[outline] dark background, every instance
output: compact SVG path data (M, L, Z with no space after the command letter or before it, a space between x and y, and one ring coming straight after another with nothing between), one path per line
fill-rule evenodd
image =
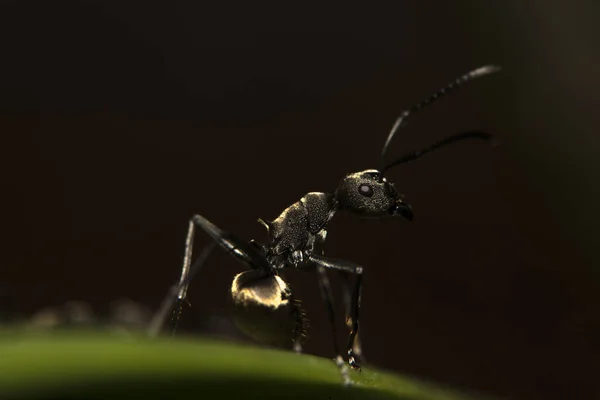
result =
M498 135L500 148L467 142L392 171L389 175L413 206L416 220L363 221L341 213L331 222L326 254L358 262L366 267L362 314L362 338L367 359L374 365L465 388L518 398L543 399L599 398L600 298L598 288L599 202L598 136L600 6L592 1L511 1L498 2L276 3L174 1L158 3L75 1L4 1L0 3L0 157L3 237L0 276L6 307L23 316L73 299L89 302L101 315L113 300L126 297L155 309L179 271L188 218L196 212L244 238L267 239L256 218L272 219L308 191L332 191L343 174L377 166L377 155L394 120L401 111L466 71L489 62L503 65L503 73L478 80L415 116L393 141L390 156L423 147L449 134L465 130L484 130ZM241 266L222 253L216 253L189 292L193 306L183 318L183 330L199 330L210 316L226 316L229 283ZM313 273L289 274L295 292L304 301L313 327L308 352L332 357L327 322ZM197 249L209 240L200 234Z

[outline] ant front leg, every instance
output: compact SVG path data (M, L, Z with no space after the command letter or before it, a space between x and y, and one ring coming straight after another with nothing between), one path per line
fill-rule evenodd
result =
M323 266L317 266L318 281L322 299L324 300L327 310L330 323L334 351L336 355L336 362L341 367L344 361L339 350L338 344L336 339L337 335L335 325L335 316L333 295L330 283L327 275L326 270Z
M335 361L341 373L345 385L350 385L351 381L349 376L348 369L340 352L337 341L337 335L335 325L335 317L333 296L329 280L326 272L326 268L320 265L317 265L317 270L319 287L321 292L321 296L325 302L327 309L331 330L333 345L335 356Z
M353 321L351 315L351 303L352 305L351 295L350 274L343 272L339 272L342 279L342 299L344 308L345 318L345 323L351 333L353 327ZM365 360L364 355L363 356L360 335L360 331L356 335L352 349L354 357L360 359L364 364Z
M350 302L350 318L352 322L347 348L350 366L355 369L360 370L360 363L358 359L358 355L354 352L354 345L359 328L359 314L361 298L362 280L363 269L360 265L343 260L330 258L313 254L309 256L309 261L318 267L329 269L333 269L355 275L356 279L352 290Z

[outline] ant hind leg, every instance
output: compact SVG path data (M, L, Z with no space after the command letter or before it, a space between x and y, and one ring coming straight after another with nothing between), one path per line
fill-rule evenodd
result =
M190 281L202 267L211 251L217 244L229 253L252 268L261 268L268 269L269 264L260 248L243 241L231 233L223 231L200 215L194 215L190 220L185 245L184 259L179 283L172 286L157 312L153 317L148 328L148 335L157 336L172 310L172 332L175 332L181 315L183 304L186 300L187 290ZM197 260L192 264L191 263L194 237L196 227L200 227L215 241L205 248Z

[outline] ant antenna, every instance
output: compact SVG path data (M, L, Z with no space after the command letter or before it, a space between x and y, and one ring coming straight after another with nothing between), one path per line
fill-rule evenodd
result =
M400 116L396 120L383 146L380 157L380 162L383 163L383 159L386 151L392 139L404 122L410 115L414 114L426 106L432 103L450 92L465 83L475 78L497 72L501 68L498 66L490 65L486 65L471 71L457 78L424 100L417 104L402 112Z
M380 172L382 177L387 170L394 166L404 163L416 160L425 154L440 148L465 139L477 139L488 140L493 139L493 135L483 132L465 132L450 136L442 140L419 151L412 152L404 155L382 168Z

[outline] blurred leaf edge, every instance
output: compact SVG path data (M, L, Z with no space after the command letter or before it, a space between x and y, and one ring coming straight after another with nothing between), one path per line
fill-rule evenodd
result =
M105 333L83 331L36 332L15 330L0 332L0 398L4 400L21 399L123 399L184 398L205 399L251 398L270 399L391 399L414 400L462 400L476 398L425 383L413 378L400 376L364 367L362 372L350 371L352 385L344 387L339 369L332 360L308 355L250 346L207 338L187 337L150 339L139 335L109 335Z

